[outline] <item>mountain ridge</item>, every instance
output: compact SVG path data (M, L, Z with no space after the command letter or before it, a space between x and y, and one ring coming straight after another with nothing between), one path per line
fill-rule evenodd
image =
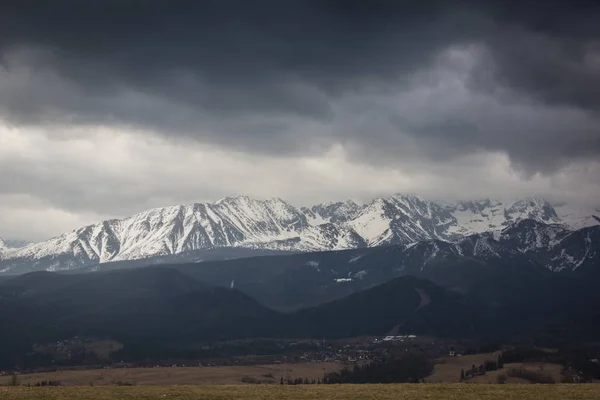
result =
M278 198L258 200L246 196L226 197L214 203L196 203L151 209L123 219L113 219L86 226L42 242L15 249L4 247L0 250L0 273L20 273L38 270L70 270L108 262L138 260L199 250L238 248L292 252L342 250L384 245L405 244L432 239L454 242L470 235L491 231L498 233L506 227L522 219L530 219L546 224L558 224L568 230L572 230L568 220L561 219L552 205L542 198L528 198L509 203L489 200L466 201L453 204L431 201L415 195L395 194L387 198L378 198L367 204L360 205L352 201L324 203L310 207L297 208ZM600 218L590 215L584 225L600 224Z

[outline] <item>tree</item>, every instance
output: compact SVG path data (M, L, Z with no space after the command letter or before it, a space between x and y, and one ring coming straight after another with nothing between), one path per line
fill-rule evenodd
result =
M498 356L497 367L498 369L502 369L504 367L504 363L502 353Z
M282 376L280 380L280 385L283 385L284 384L284 380Z
M17 375L15 374L14 373L11 377L10 386L18 386L19 384L19 380Z
M484 364L486 372L487 371L494 371L498 369L498 365L496 361L487 360Z
M350 383L389 383L412 382L417 383L423 378L431 374L433 370L433 363L423 355L419 354L408 354L401 357L390 357L375 361L371 363L360 366L356 366L352 369L346 368L338 372L325 373L322 383L327 384Z
M464 369L461 369L460 381L464 381L465 379L465 374Z

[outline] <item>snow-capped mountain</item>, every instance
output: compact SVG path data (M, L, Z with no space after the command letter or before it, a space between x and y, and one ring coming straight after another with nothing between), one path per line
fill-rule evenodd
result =
M348 227L327 222L317 226L311 226L301 231L298 237L291 239L280 241L266 243L262 245L256 244L251 245L256 248L260 248L268 250L279 250L293 252L304 252L319 251L342 250L353 249L366 247L366 244L362 237L358 235L355 231Z
M358 204L351 200L344 202L331 202L319 204L311 207L302 207L302 210L305 214L309 222L313 225L318 225L325 222L338 223L343 223L353 219L364 209L364 206Z
M505 232L507 228L522 220L534 220L556 233L540 228L526 235L545 235L546 239L528 239L521 246L531 246L530 240L554 243L552 238L563 237L572 231L572 219L563 220L549 202L538 198L525 199L507 204L490 200L461 202L452 204L430 201L417 196L396 194L387 198L378 198L368 204L360 205L351 201L321 204L311 207L297 208L280 199L258 200L243 196L223 199L214 203L199 203L152 209L128 218L110 220L84 227L46 241L12 249L0 243L0 273L21 273L36 270L59 270L74 269L102 263L173 255L200 250L236 248L286 251L295 252L350 249L397 244L408 244L430 240L458 243L463 239L478 233L492 232L474 245L482 251L494 251L494 237L501 242L512 235ZM598 217L589 216L589 225L600 224ZM516 232L514 240L522 240L520 235ZM553 257L570 257L567 253Z
M526 255L547 268L554 271L572 271L589 268L600 265L600 225L587 227L573 231L568 229L561 225L547 225L534 220L522 220L503 230L498 241L508 247L514 248L521 253Z
M376 199L364 208L359 215L348 223L359 235L363 237L369 246L392 244L410 243L430 238L434 238L443 240L450 239L454 236L448 231L449 227L457 222L450 212L438 203L425 200L419 197L410 195L394 195L387 199Z
M575 208L563 203L555 206L555 209L560 219L562 224L573 230L599 225L600 225L600 208L583 209L579 208Z
M122 220L110 220L84 227L47 241L30 245L20 249L4 251L0 259L0 269L36 270L40 268L50 270L72 269L82 266L112 261L131 260L201 249L231 247L245 244L250 247L295 237L302 231L310 226L302 212L279 199L255 200L245 196L226 198L212 204L193 204L153 209Z
M365 207L355 219L349 221L348 224L361 235L370 246L389 244L409 243L431 238L447 241L454 241L466 236L482 232L499 232L507 226L521 219L531 219L545 223L559 223L560 219L549 202L538 198L526 199L507 204L490 200L462 202L455 204L447 204L426 200L420 197L411 195L394 195L387 199L377 199Z

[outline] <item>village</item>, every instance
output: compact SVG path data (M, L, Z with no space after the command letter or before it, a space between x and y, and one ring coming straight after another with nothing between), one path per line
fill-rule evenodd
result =
M119 342L101 339L76 337L42 345L36 345L31 356L45 355L49 361L48 365L31 368L24 367L11 371L0 371L0 375L18 374L72 370L124 368L167 368L190 367L241 366L279 364L334 363L349 365L377 360L403 352L417 350L430 358L461 355L455 344L438 339L413 335L395 335L339 340L243 340L202 344L199 348L200 356L190 358L139 361L135 362L120 358L123 347Z

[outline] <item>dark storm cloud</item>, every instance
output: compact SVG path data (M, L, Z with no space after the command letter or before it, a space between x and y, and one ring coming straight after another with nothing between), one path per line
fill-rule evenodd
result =
M212 112L231 110L249 112L256 110L279 112L286 110L296 113L320 116L326 114L326 104L311 105L293 83L311 85L330 95L354 89L376 79L383 83L430 62L436 51L447 44L448 35L456 39L469 26L455 27L447 21L444 8L427 6L419 2L408 2L401 8L394 2L374 2L369 5L361 2L277 1L199 1L178 2L176 7L169 1L121 2L59 2L46 7L5 7L0 18L3 50L18 45L36 45L52 51L36 61L55 68L78 84L101 95L111 95L125 87L132 87L153 95L207 108Z
M65 122L101 124L134 124L167 134L220 143L227 146L279 154L308 152L340 141L375 162L393 162L398 156L444 160L480 150L505 152L528 173L554 171L574 159L600 156L600 98L599 7L596 1L341 1L121 1L57 1L49 2L17 1L0 4L0 48L5 78L16 82L0 84L0 109L12 122L25 123ZM453 69L439 59L441 51L472 45L480 50L467 78L469 93L458 100L453 92L439 89L445 75L420 78L421 71ZM414 101L420 84L436 88L427 101Z

